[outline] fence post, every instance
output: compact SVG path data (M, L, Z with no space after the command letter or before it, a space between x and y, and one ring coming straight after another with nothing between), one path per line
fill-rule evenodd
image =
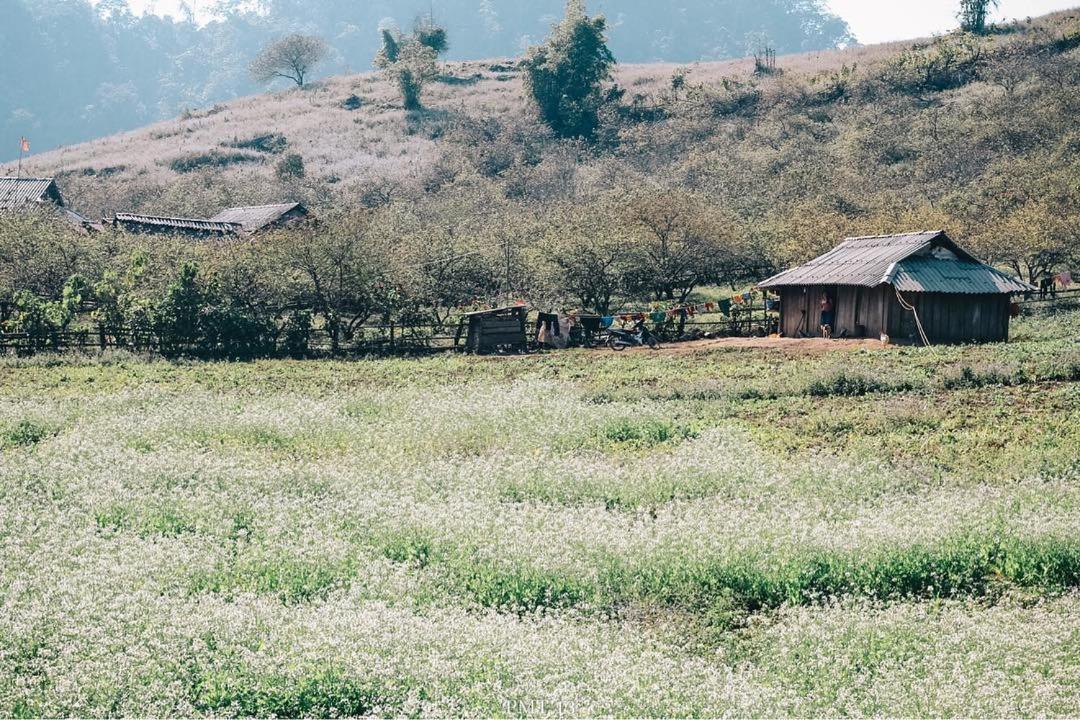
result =
M389 324L389 341L390 351L394 353L395 345L395 341L394 322L391 320Z
M98 323L98 332L99 346L102 352L106 349L106 336L105 327L103 323Z

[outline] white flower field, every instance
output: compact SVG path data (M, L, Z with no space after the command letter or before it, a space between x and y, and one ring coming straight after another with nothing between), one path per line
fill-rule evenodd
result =
M171 364L125 356L0 361L0 716L233 715L705 716L846 715L1075 716L1080 705L1080 397L1074 316L1021 330L1016 342L997 347L842 351L828 356L749 350L671 354L574 352L526 358ZM880 383L859 395L820 393L839 373ZM997 382L949 382L963 366Z

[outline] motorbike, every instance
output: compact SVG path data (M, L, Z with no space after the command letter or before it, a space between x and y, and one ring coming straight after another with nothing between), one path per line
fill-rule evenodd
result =
M608 347L617 352L634 347L648 347L655 350L660 348L659 341L649 330L644 321L639 321L632 330L614 329L609 330Z

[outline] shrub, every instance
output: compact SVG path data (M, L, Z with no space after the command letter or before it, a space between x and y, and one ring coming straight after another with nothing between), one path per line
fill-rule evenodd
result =
M745 83L735 80L724 78L721 89L710 89L706 91L704 98L707 108L716 116L741 115L751 114L757 107L762 95L761 91L752 83Z
M242 140L235 140L222 144L226 147L238 149L245 149L270 154L281 154L287 148L288 142L286 136L276 133L269 133Z
M29 447L37 444L55 433L52 429L39 422L32 420L24 419L9 428L0 430L0 449L20 447Z
M815 101L822 104L841 102L850 96L858 65L850 65L844 64L840 70L816 76L811 83L820 86L814 97Z
M696 433L691 429L677 425L669 421L656 419L649 419L639 420L623 418L608 422L602 429L602 437L607 441L642 447L651 447L665 443L678 441L694 437Z
M341 107L346 110L353 111L360 109L363 104L362 100L357 94L353 94L343 100L341 104Z
M1061 357L1056 357L1041 368L1038 374L1039 381L1080 382L1080 352L1074 352Z
M214 150L205 153L196 153L183 156L173 159L168 165L176 173L190 173L204 168L223 167L239 164L260 162L260 157L251 154L238 152L222 152Z
M302 156L298 154L288 154L277 163L276 170L276 174L278 178L283 180L303 178L306 173L304 161Z
M99 169L91 167L83 168L79 173L85 177L92 177L107 178L123 172L127 169L127 165L117 165L104 167Z
M975 80L982 57L981 47L969 36L940 38L927 46L916 46L887 61L880 78L888 88L897 93L918 96L959 87Z
M297 310L290 315L285 324L282 349L288 356L299 359L305 357L309 354L309 348L312 325L312 314L306 310Z
M203 355L245 360L268 355L274 351L275 326L268 318L259 318L248 307L231 304L216 304L207 311L204 318L204 336L198 352Z
M907 391L913 388L912 384L906 381L890 382L856 371L841 369L822 375L811 381L805 389L805 394L816 397L839 396L863 396L868 394Z
M942 385L946 390L967 389L973 389L988 386L1008 386L1024 384L1028 379L1023 367L1009 367L998 365L986 365L981 367L964 366L945 375L942 379Z

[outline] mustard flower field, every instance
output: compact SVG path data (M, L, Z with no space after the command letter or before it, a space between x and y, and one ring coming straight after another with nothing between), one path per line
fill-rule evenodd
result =
M1009 345L977 347L800 350L701 348L658 353L579 351L515 358L440 357L234 364L171 363L125 355L0 360L0 716L344 716L348 715L493 716L1076 716L1080 699L1080 313L1022 318Z

